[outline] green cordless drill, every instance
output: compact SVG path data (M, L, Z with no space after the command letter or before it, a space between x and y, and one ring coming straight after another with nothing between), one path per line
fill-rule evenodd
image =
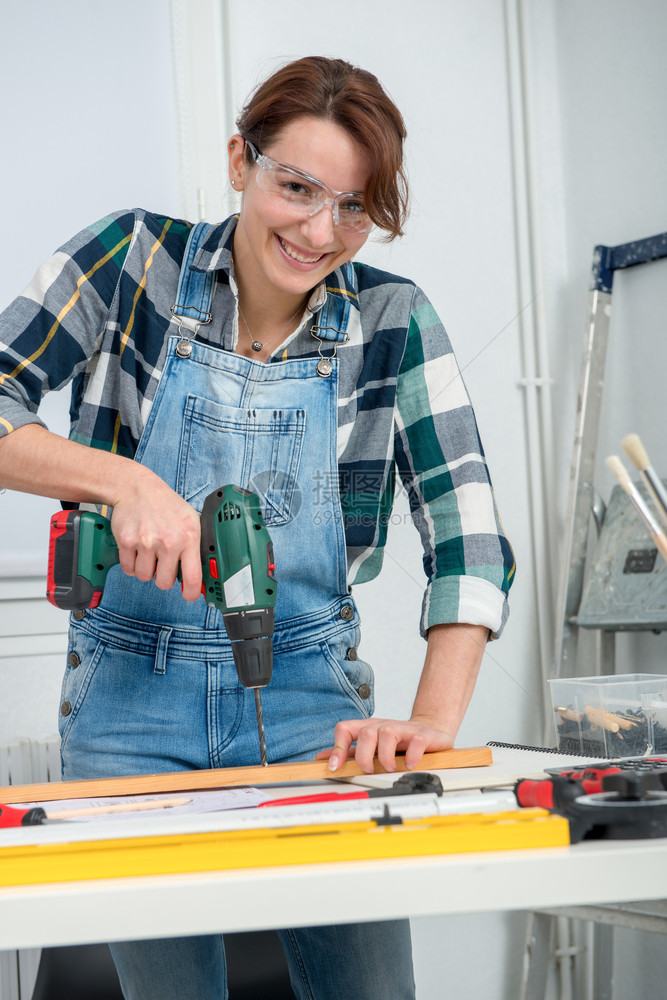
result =
M256 495L238 486L228 485L211 493L204 502L201 518L202 593L206 603L220 609L232 647L236 669L241 685L254 691L262 765L267 765L266 747L260 689L268 684L272 676L274 617L276 587L273 547ZM108 570L120 560L109 519L91 511L60 511L51 518L47 590L47 599L57 607L67 610L94 608L99 604Z

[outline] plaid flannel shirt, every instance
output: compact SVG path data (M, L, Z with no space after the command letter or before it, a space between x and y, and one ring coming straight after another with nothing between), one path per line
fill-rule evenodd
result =
M485 625L497 637L508 615L507 595L514 573L513 554L500 525L474 414L445 330L424 293L410 281L356 262L333 272L313 294L299 328L268 361L318 356L318 345L308 331L327 295L345 296L350 304L347 343L338 347L338 484L321 480L314 488L339 490L345 530L349 585L373 579L381 568L398 475L409 497L412 518L421 537L427 581L421 623L422 635L432 624L460 622ZM39 418L36 411L44 394L72 382L71 439L133 458L162 374L168 338L177 332L170 309L175 301L179 272L191 224L137 210L116 212L79 233L43 264L26 290L0 316L0 436ZM197 339L233 352L239 336L237 298L231 253L236 216L215 227L193 261L198 270L215 270L217 281L211 324L200 328Z

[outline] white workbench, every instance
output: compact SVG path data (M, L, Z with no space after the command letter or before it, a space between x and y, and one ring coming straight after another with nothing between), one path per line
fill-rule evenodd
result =
M125 878L0 888L0 950L104 941L252 930L409 916L415 917L490 911L527 910L667 898L667 838L613 842L591 841L568 847L543 848L364 861L356 861ZM501 751L494 751L495 769L475 769L479 775L501 771L516 759ZM463 772L439 772L445 783ZM48 838L48 828L29 828ZM561 762L548 757L539 766Z
M588 842L568 848L548 848L416 858L306 865L195 874L113 879L0 889L0 949L13 949L111 940L174 936L411 916L527 909L667 897L667 839L618 842Z

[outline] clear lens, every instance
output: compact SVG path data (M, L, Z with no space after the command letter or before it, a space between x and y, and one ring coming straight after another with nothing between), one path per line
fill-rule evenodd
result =
M258 169L256 173L256 179L259 186L271 199L282 204L300 218L307 218L322 210L325 206L334 205L334 222L343 228L358 232L368 232L372 227L372 222L365 210L363 202L355 195L348 193L337 194L333 199L329 197L327 189L317 181L269 158L260 154L256 157Z
M338 214L338 224L344 227L358 231L369 231L372 227L372 222L365 210L363 202L359 200L346 195L343 195L336 199Z
M297 173L279 165L268 169L261 168L257 180L261 187L269 193L292 205L308 214L312 211L317 211L320 205L326 201L326 195L323 190L308 182Z

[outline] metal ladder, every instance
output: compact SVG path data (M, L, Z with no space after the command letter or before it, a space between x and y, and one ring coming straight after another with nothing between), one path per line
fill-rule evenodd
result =
M581 628L595 629L594 668L586 673L598 674L615 672L615 632L628 628L627 616L616 610L604 616L586 613L586 577L595 574L595 562L591 558L592 523L599 539L604 529L607 508L593 487L610 322L614 272L667 257L667 233L615 246L597 245L594 250L589 305L570 473L568 508L562 547L561 570L555 614L556 630L551 677L578 676L577 653ZM544 1000L553 959L559 963L560 995L579 1000L591 995L597 1000L612 1000L612 954L613 926L620 925L667 934L667 909L664 902L546 909L529 914L521 995L521 1000ZM573 959L588 950L588 968L573 978ZM667 612L664 621L633 621L633 629L667 627ZM549 704L544 745L552 738ZM667 593L667 565L658 567L663 574ZM639 537L644 528L638 524Z
M594 488L594 475L604 378L604 369L608 346L613 278L616 271L667 257L667 232L658 235L613 247L598 245L594 251L588 318L570 475L569 497L555 618L557 625L552 677L575 676L577 667L576 650L580 623L578 619L584 587L584 575L589 546L591 515L599 532L604 520L605 508ZM598 650L596 673L613 672L614 654L614 621L605 623ZM655 623L649 623L646 628L656 628Z

